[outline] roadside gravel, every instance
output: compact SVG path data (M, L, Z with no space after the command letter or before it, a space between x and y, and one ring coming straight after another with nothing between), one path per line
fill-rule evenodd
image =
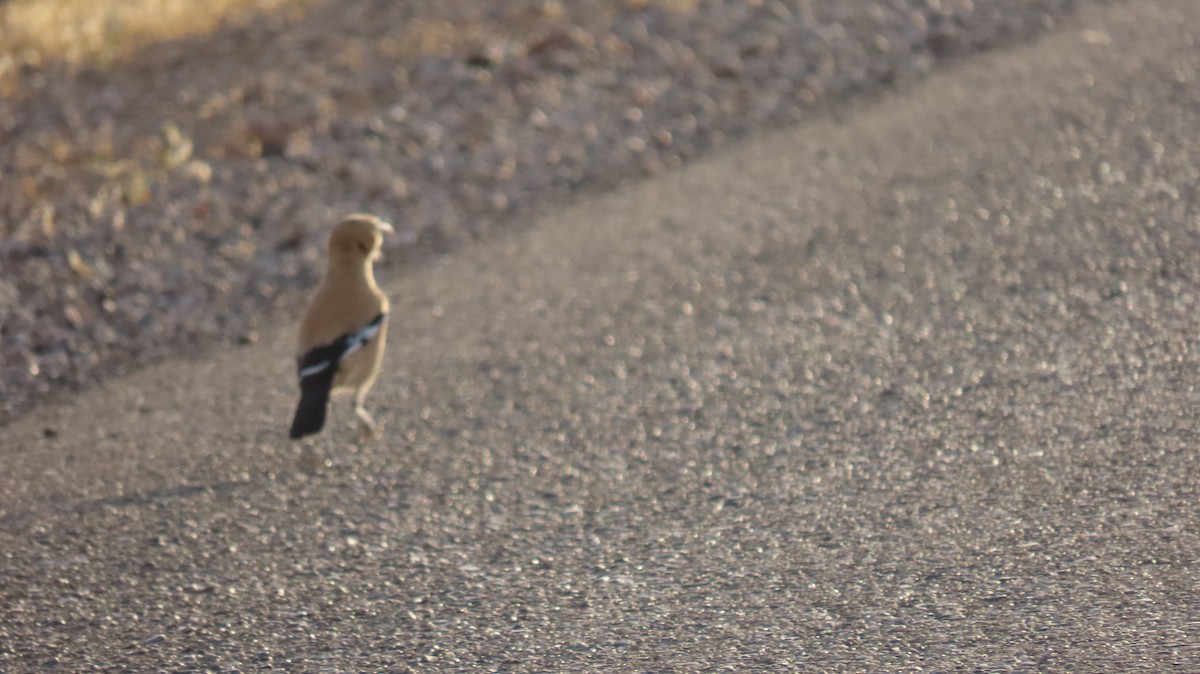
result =
M425 260L527 220L531 209L678 166L748 129L799 119L923 75L943 61L1038 35L1083 4L1085 0L897 0L849 3L837 0L557 2L459 3L353 0L320 7L300 16L275 16L221 29L211 36L152 46L109 71L54 66L24 73L18 98L0 101L0 380L0 424L48 397L185 348L257 339L257 331L317 278L324 228L343 212L367 210L393 220L401 234L387 244L391 266Z

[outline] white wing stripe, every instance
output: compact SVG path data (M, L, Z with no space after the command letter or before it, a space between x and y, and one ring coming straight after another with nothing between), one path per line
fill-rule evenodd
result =
M361 348L378 334L380 326L377 324L372 324L349 337L348 343L348 347L339 358L339 361L349 356Z
M344 336L345 346L344 350L328 359L300 369L298 376L302 379L315 375L340 362L360 349L379 334L383 321L382 315L373 322L357 332ZM330 343L329 347L334 346Z
M299 375L302 379L320 372L329 367L331 362L325 361L300 370Z

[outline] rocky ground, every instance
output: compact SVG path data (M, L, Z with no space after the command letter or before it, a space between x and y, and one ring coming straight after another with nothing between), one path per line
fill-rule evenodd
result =
M907 82L956 57L1035 36L1063 18L1086 0L895 0L851 3L840 0L466 2L350 0L319 7L299 16L282 14L222 28L210 35L155 45L106 70L51 65L24 70L15 94L0 102L0 377L0 424L51 396L183 348L254 339L265 321L292 320L282 313L319 274L324 228L343 212L365 210L390 218L401 233L389 242L389 272L526 221L531 211L583 189L595 190L678 166L748 129L805 118L882 88Z

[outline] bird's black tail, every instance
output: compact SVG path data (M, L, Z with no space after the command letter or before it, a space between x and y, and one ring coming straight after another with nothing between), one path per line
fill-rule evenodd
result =
M319 432L324 428L332 385L336 369L329 366L323 371L300 379L301 397L290 431L290 439L296 439Z

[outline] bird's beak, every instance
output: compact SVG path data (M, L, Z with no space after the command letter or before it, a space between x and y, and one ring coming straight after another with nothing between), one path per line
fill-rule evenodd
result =
M375 229L382 234L390 233L394 233L394 227L389 223L381 219L375 218ZM376 249L374 253L371 257L372 261L378 262L383 259L382 247Z

